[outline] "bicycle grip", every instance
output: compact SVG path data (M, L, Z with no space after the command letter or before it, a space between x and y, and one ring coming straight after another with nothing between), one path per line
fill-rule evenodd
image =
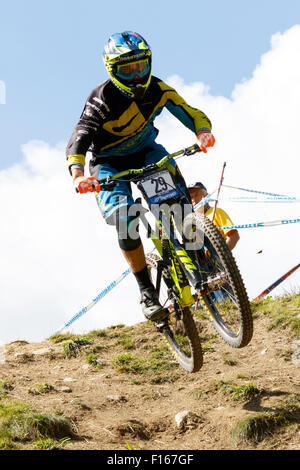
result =
M97 192L96 189L96 185L95 187L94 183L91 183L91 184L95 191L86 191L89 192ZM80 192L76 186L75 189L76 193L80 193ZM101 190L101 187L100 188Z

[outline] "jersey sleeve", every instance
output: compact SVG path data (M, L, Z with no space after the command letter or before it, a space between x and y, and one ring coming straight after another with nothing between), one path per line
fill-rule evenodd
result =
M165 95L166 101L165 105L168 110L188 128L197 135L203 131L211 131L212 126L211 122L204 112L189 105L186 102L176 91L175 89L169 86L160 80L159 85Z
M215 217L216 225L217 223L218 227L230 227L234 225L231 219L227 213L222 209L221 208L217 208L216 210ZM228 234L237 229L225 229L220 232L223 232L225 237L229 235Z
M89 96L86 102L78 123L74 129L66 149L66 156L69 169L70 170L72 165L83 169L85 165L85 157L87 152L93 141L95 135L103 124L106 118L107 112L107 107L103 101L99 98L97 90L96 88Z

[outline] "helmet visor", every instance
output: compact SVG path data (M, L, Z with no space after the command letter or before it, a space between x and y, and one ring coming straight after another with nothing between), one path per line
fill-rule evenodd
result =
M125 64L118 64L117 67L116 72L116 76L124 80L128 80L129 81L135 79L141 79L145 77L148 73L150 71L150 67L149 60L147 59L146 59L134 62Z

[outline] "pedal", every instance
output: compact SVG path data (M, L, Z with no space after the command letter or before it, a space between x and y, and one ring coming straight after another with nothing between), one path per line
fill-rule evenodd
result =
M159 332L161 333L163 329L167 327L168 325L168 321L166 317L165 319L164 319L160 321L156 321L154 324L155 329Z

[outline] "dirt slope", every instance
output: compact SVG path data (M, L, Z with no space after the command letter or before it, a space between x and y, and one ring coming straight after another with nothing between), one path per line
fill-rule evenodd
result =
M20 401L33 405L34 409L47 413L59 412L71 419L78 438L68 441L63 448L71 449L167 449L298 449L300 440L300 360L299 322L300 306L299 295L285 299L253 303L255 333L251 344L240 350L231 349L217 336L208 321L202 318L201 311L196 317L204 351L204 365L199 373L187 374L177 366L162 341L148 321L131 327L119 326L102 331L94 332L74 342L75 337L53 337L41 343L14 342L6 345L5 360L0 366L0 385L2 382L2 403ZM270 425L260 440L242 439L240 435L234 438L231 432L241 420L247 417L271 416L283 412L289 419L282 425ZM190 412L181 426L176 425L175 416L182 411ZM18 444L19 448L33 448L33 442L25 441Z

